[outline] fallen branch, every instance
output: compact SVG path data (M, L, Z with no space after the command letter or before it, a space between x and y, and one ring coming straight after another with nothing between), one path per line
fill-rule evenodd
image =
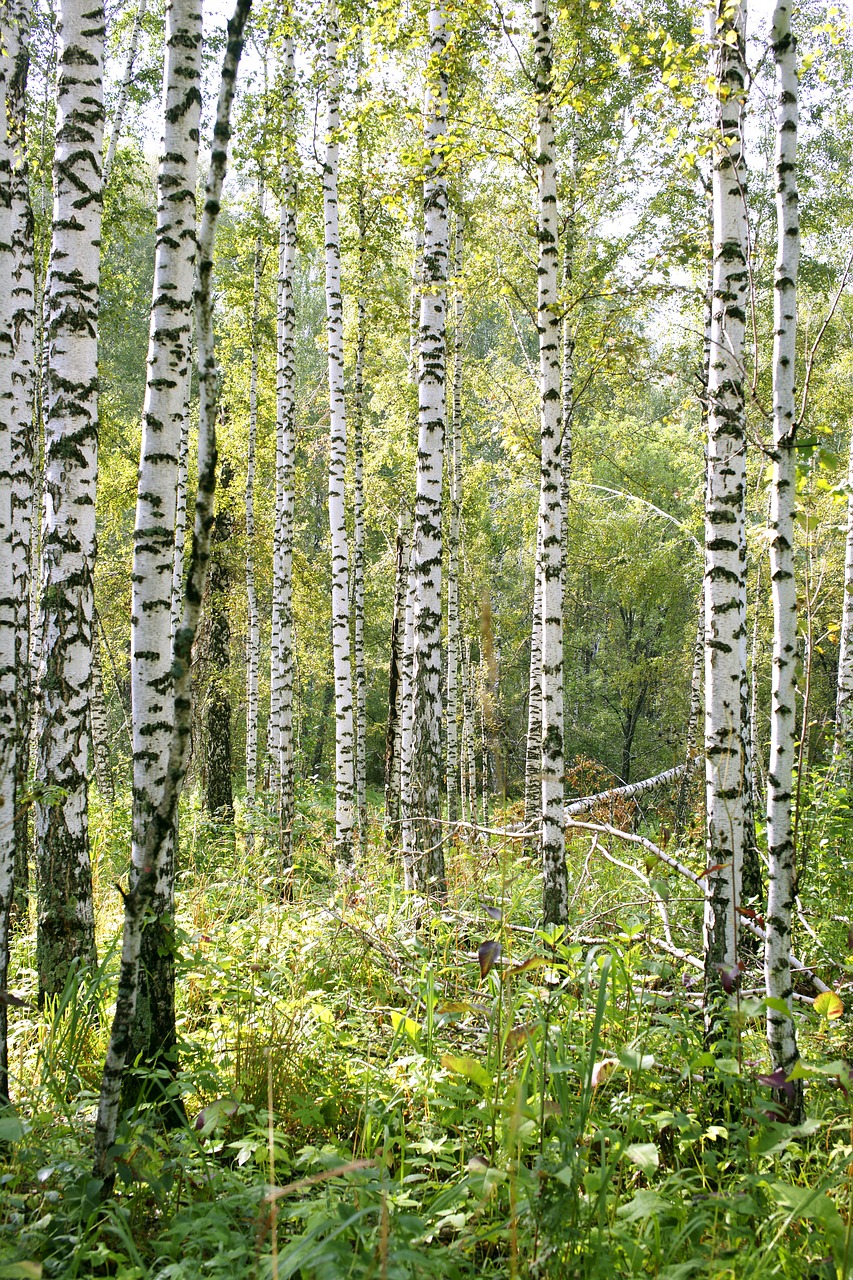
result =
M575 799L565 806L565 813L567 818L576 813L584 812L596 804L613 799L631 799L663 786L681 777L686 771L688 765L682 764L662 773L633 784L628 784L609 789L590 796Z

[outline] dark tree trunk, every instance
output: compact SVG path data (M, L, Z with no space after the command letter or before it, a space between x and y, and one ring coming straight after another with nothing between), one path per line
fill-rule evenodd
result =
M209 618L206 654L210 673L205 708L205 754L206 808L210 814L227 823L233 823L231 724L232 712L229 684L231 653L231 632L228 611L231 576L228 561L228 548L233 530L233 517L227 505L220 501L212 532L209 574ZM232 476L230 464L224 460L220 474L220 492L227 492Z

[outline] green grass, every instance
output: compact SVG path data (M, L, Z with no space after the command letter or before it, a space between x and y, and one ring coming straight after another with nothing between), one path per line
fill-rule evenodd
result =
M850 1101L836 1084L837 1062L808 1083L808 1121L797 1130L769 1114L761 995L742 994L731 1013L732 1041L714 1057L705 1052L695 973L645 943L662 929L650 889L576 839L570 857L574 920L565 937L545 938L535 928L539 891L536 865L512 841L456 845L448 854L450 895L439 915L408 902L376 828L350 885L335 885L331 864L329 795L317 788L300 797L295 901L282 906L270 898L272 858L260 837L250 855L189 803L182 815L178 907L180 1072L175 1084L200 1127L164 1134L144 1107L121 1122L114 1196L101 1204L89 1174L94 1107L113 996L128 802L93 815L101 972L72 985L53 1010L10 1009L15 1112L0 1116L0 1276L168 1278L484 1277L840 1277L852 1273L849 1167L853 1159ZM653 876L679 946L698 951L700 908L689 882L677 883L616 847L612 853ZM801 1004L798 1020L803 1056L817 1066L845 1057L849 1035L846 1018L831 1026ZM20 935L15 944L12 990L34 1003L33 936ZM481 977L477 949L488 939L501 943L502 957ZM839 924L830 922L808 958L825 962ZM820 855L834 876L835 915L846 909L837 858Z

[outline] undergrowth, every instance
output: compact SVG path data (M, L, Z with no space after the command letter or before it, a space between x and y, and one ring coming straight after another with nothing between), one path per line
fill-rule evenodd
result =
M848 1277L853 1269L850 1166L853 1159L853 1104L847 1090L847 1019L821 1020L805 999L796 1004L809 1118L794 1128L770 1104L759 979L748 969L729 1011L730 1039L710 1053L704 1042L699 970L672 952L699 950L701 905L690 882L677 882L624 849L576 838L569 855L573 920L565 934L537 930L538 866L512 838L454 839L448 854L450 892L440 911L408 900L377 825L348 886L336 884L330 859L330 797L319 788L300 799L296 896L284 905L273 899L272 856L259 830L253 847L210 824L191 803L182 813L177 928L180 1069L172 1086L185 1101L191 1127L164 1133L144 1103L123 1118L117 1141L115 1192L103 1203L90 1174L93 1117L115 983L127 802L93 814L100 971L75 978L55 1006L36 1013L33 933L18 933L13 956L13 990L27 1005L10 1007L10 1057L16 1108L0 1115L0 1277L119 1277L123 1280L410 1278L440 1277ZM829 820L810 829L813 880L803 882L804 958L843 971L837 936L848 899L845 831ZM809 901L820 898L820 876L831 877L837 918L809 921ZM699 870L701 852L680 852Z

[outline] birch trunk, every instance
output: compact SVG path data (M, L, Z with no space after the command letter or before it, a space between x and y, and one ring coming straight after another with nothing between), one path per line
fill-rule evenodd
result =
M13 430L15 399L13 385L15 360L13 282L14 273L12 188L15 159L10 126L10 88L15 69L16 36L14 16L6 9L0 15L0 989L4 994L8 984L10 915L14 888L15 852L16 727L16 662L17 618L13 548ZM0 1106L9 1103L7 1028L7 1003L0 998Z
M129 43L125 70L114 115L107 152L103 168L103 185L106 189L115 158L118 143L123 127L130 87L132 81L142 27L147 8L147 0L139 0Z
M455 823L459 817L460 773L459 730L459 686L460 648L459 595L459 559L462 495L461 483L463 335L464 307L461 279L463 256L463 233L462 214L458 211L456 219L454 264L455 286L455 312L453 386L451 425L450 492L450 521L447 570L446 769L447 813L449 823Z
M420 307L418 385L418 439L413 562L414 594L413 735L412 800L416 857L414 868L417 888L441 898L446 890L441 818L441 661L442 487L446 402L446 290L449 250L447 195L444 152L447 123L447 0L431 0L429 11L429 62L424 113L424 147L425 155L423 288Z
M363 284L363 268L359 267L359 296L357 304L357 320L353 415L353 518L354 522L353 555L353 645L356 693L356 752L355 775L359 833L363 846L367 837L366 782L366 672L364 634L365 620L365 580L364 458L363 443L364 394L365 304L361 291ZM359 192L359 254L364 254L364 217L362 196Z
M844 587L837 684L835 728L833 755L834 762L849 775L853 756L853 432L851 432L848 467L848 482L849 490L847 506L844 581Z
M40 721L36 781L62 790L60 803L35 804L35 841L39 891L37 955L40 1000L62 991L75 959L84 969L96 963L88 825L87 783L89 750L88 707L91 686L98 426L98 317L101 232L104 16L102 0L62 0L60 7L52 241L46 289L47 341L46 418L44 428L44 499L41 556L39 707Z
M246 767L246 849L254 848L254 816L257 779L258 707L259 703L258 681L260 654L260 625L255 576L255 526L254 503L258 409L258 328L263 260L263 228L265 197L264 177L262 172L258 181L258 230L254 249L249 422L245 500L246 542L246 578L248 625L247 652Z
M537 157L538 179L538 284L537 322L539 351L541 466L539 513L539 535L542 606L542 751L541 755L542 797L543 920L546 926L567 923L568 903L563 809L564 799L562 590L563 537L562 532L561 403L560 324L557 309L558 232L554 128L552 116L552 39L548 0L534 0L532 9L538 134Z
M330 428L328 494L332 565L332 637L336 722L335 761L336 797L336 858L342 869L353 864L354 794L354 740L352 679L350 655L348 541L345 517L345 476L347 441L344 368L344 346L338 201L340 71L338 63L339 32L336 0L327 0L326 50L327 88L326 150L323 177L325 240L325 282L327 321Z
M745 483L744 328L748 302L746 172L742 154L742 124L746 90L745 41L746 9L744 3L719 7L711 71L715 81L716 136L713 160L713 290L708 388L708 434L705 533L705 725L707 848L708 864L718 868L706 877L705 932L705 976L706 1006L710 1012L722 993L718 966L732 967L737 961L737 908L739 904L744 840L744 751L742 687L746 665L746 549L744 515ZM711 1012L710 1034L715 1034Z
M295 500L295 420L296 400L294 279L297 245L297 180L295 150L295 76L293 36L288 32L283 40L282 73L285 115L285 132L281 179L282 200L280 208L279 263L277 286L277 424L276 447L276 517L274 538L272 648L271 659L271 718L273 725L273 770L277 794L278 838L277 876L282 896L291 891L294 794L293 690L294 676L292 593L293 536Z
M96 784L103 800L112 805L115 799L115 786L109 747L109 729L104 688L100 641L98 631L98 616L96 610L92 634L92 673L90 703L90 728Z
M411 825L402 823L404 804L402 754L404 721L411 725L411 648L407 649L412 639L411 629L407 631L407 603L409 596L413 516L405 496L401 496L396 543L395 584L389 671L389 716L386 737L386 830L389 843L402 842L406 833L411 834ZM417 382L417 362L423 247L422 202L414 208L414 250L410 294L408 379L414 399ZM408 417L408 444L414 445L417 434L417 414L413 410ZM404 850L404 861L411 853Z
M401 677L400 756L401 827L404 886L409 891L418 891L421 887L421 877L418 872L418 860L413 821L414 805L413 771L414 723L415 706L414 693L415 603L414 546L410 544L404 617L403 655Z
M231 628L229 613L231 593L230 545L233 533L233 517L224 495L230 486L234 471L226 458L220 468L218 508L211 533L211 552L208 577L206 656L210 671L204 709L205 799L207 812L228 827L233 827L234 812L233 801L231 728L232 708L230 692ZM224 410L220 405L220 419L224 420Z
M172 654L177 641L175 587L180 591L184 553L176 538L180 502L185 523L187 435L196 239L196 197L202 51L202 0L170 0L166 10L166 44L162 109L163 127L159 164L155 272L150 321L133 554L131 622L131 688L133 752L133 809L130 885L134 891L144 878L148 834L166 785L176 712ZM146 1074L158 1068L170 1076L176 1069L174 918L175 831L163 841L151 870L149 919L140 940L140 969L134 1016L129 1031L131 1053ZM130 1106L140 1090L139 1075L125 1082L124 1103Z
M190 341L188 366L185 380L182 417L181 421L176 488L176 506L170 620L170 647L173 643L180 620L183 595L183 579L187 516L187 491L189 460L189 436L190 418L191 360L192 342Z
M11 150L10 239L13 262L11 332L14 343L11 392L11 482L12 556L16 610L16 800L13 908L16 921L26 919L28 908L28 885L29 806L21 802L28 789L30 733L32 714L30 651L33 544L35 430L33 419L36 363L35 340L35 276L32 208L30 202L26 128L26 102L30 29L32 16L30 0L19 0L18 5L7 2L8 24L3 24L10 72L6 88L8 138Z
M211 281L214 237L226 167L230 116L246 21L252 0L239 0L229 24L214 130L214 141L198 240L198 273L195 291L195 305L199 383L198 479L193 540L183 612L173 648L173 716L167 765L159 798L144 835L139 864L124 902L125 910L119 978L114 1017L102 1078L94 1141L94 1177L110 1186L114 1168L113 1144L115 1140L121 1084L127 1058L132 1046L131 1031L136 1009L143 925L156 897L160 866L172 838L178 802L186 772L192 721L191 658L205 586L213 520L217 462L215 429L219 380L215 362Z
M791 0L778 0L773 17L771 39L776 69L777 104L775 173L776 177L777 254L774 282L773 416L773 474L771 491L770 542L771 584L774 620L770 757L767 781L768 890L765 953L766 994L792 1009L791 950L791 917L796 891L796 855L793 828L793 771L796 747L797 601L794 562L794 525L796 494L796 412L795 389L798 269L800 244L797 171L798 88L796 42L790 30ZM767 1009L767 1037L773 1070L791 1071L799 1058L792 1014ZM794 1107L793 1123L800 1122L802 1107L802 1082L795 1082L793 1104L781 1087L774 1093L777 1101Z
M542 698L541 694L542 640L542 603L541 542L537 532L537 547L534 582L528 697L528 720L526 748L524 818L525 826L535 831L525 843L530 854L538 850L542 817Z

